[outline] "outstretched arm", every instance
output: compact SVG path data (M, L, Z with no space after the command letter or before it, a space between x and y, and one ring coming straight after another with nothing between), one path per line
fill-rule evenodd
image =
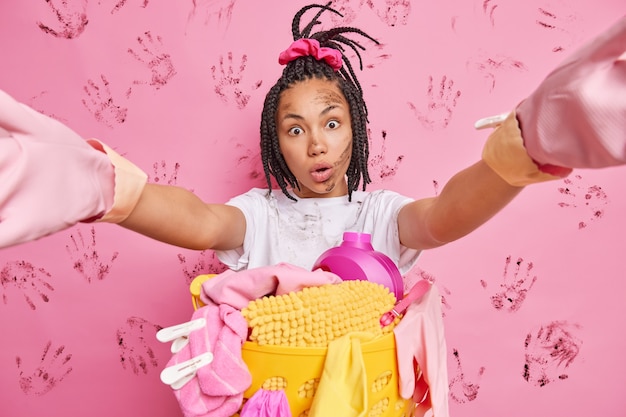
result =
M576 52L548 75L538 87L508 115L479 121L477 128L498 125L486 141L481 161L455 175L444 188L438 197L416 201L402 208L398 221L401 242L406 246L421 249L436 247L464 236L483 224L512 200L526 184L565 177L575 168L602 168L626 163L626 41L626 17L621 17L616 23Z
M399 215L398 222L401 243L405 246L417 249L427 249L440 246L458 239L473 231L491 218L510 202L524 188L510 185L491 169L485 162L481 160L453 176L444 187L439 195L435 197L418 200L403 207Z
M223 205L207 205L189 191L175 187L147 184L147 176L137 167L107 146L95 140L85 141L82 137L65 125L20 103L0 90L0 248L11 246L37 239L70 227L79 222L101 221L120 224L127 228L170 244L195 249L230 249L242 245L246 225L243 214L236 208Z
M124 227L157 240L174 245L191 249L232 249L242 245L245 233L246 225L245 219L241 211L235 207L219 204L206 204L194 194L183 188L163 185L147 184L144 189L134 209L130 214L120 225Z

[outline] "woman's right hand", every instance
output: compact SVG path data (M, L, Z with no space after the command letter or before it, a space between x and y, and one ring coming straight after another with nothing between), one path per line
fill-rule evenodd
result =
M106 153L95 149L75 132L63 124L26 106L0 90L0 248L15 245L36 239L67 228L81 221L91 221L103 216L113 206L115 182L114 167Z

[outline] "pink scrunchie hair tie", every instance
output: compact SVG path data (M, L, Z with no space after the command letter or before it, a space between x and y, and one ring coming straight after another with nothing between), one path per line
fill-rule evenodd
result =
M295 41L284 51L279 56L279 64L284 65L302 56L312 56L318 60L323 60L332 67L334 71L338 71L342 66L342 55L340 51L329 47L321 47L318 40L302 38Z

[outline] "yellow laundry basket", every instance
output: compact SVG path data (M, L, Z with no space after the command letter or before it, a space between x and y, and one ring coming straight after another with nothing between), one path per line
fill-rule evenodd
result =
M252 385L244 392L244 401L248 399L265 384L271 383L280 386L285 391L293 417L307 417L323 368L327 349L323 348L309 348L263 345L247 341L242 348L242 356L252 376ZM414 415L415 403L411 400L405 400L400 397L398 390L398 376L394 334L391 332L375 340L361 344L367 376L368 402L367 417L410 417ZM203 282L215 275L207 274L196 277L190 286L193 307L197 309L203 305L199 298Z

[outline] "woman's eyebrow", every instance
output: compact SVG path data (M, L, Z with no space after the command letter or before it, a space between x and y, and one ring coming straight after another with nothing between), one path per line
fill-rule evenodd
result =
M324 115L336 108L340 107L340 106L336 104L332 104L324 108L320 113L320 115Z
M287 113L280 119L283 120L290 119L303 120L304 118L304 117L298 114L294 113Z
M302 120L305 118L304 117L296 113L287 113L280 119L282 120L291 119ZM320 113L320 115L324 115L328 113L336 108L340 107L339 103L337 104L333 104L329 105L323 109Z

